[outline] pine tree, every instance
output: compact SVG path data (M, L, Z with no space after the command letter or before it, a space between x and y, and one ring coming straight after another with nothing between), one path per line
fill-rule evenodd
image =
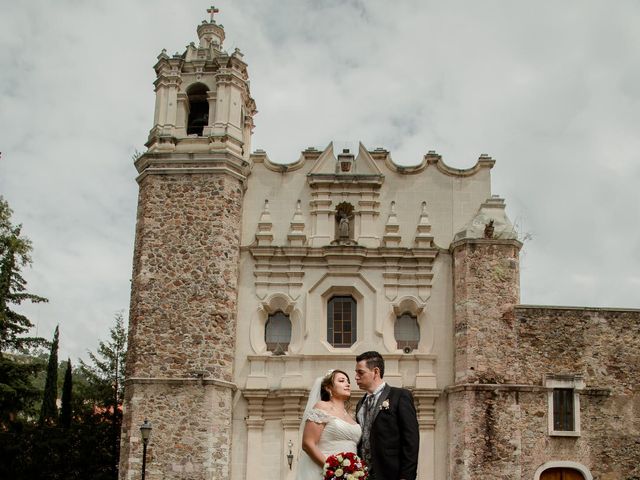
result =
M57 402L57 385L58 361L59 326L56 326L50 352L47 369L47 374L41 410L39 422L42 424L52 424L56 422L58 418Z
M97 404L109 409L115 406L121 405L124 397L124 369L127 345L127 336L122 312L117 312L115 316L115 326L110 329L110 342L99 342L99 347L97 353L87 352L93 364L89 365L80 359L81 369L88 379L94 390L95 400Z
M88 352L93 365L87 364L80 359L82 373L86 376L92 389L95 403L104 409L104 416L111 424L111 430L109 442L114 460L112 466L114 473L117 477L120 441L120 432L122 420L122 412L121 408L124 397L124 369L127 346L127 335L124 325L124 321L122 311L115 314L115 326L110 329L110 342L100 342L97 354Z
M44 339L24 336L34 325L27 317L12 310L11 305L20 305L23 301L40 302L47 302L45 298L26 292L26 281L21 274L21 268L31 264L30 253L32 249L31 242L21 235L21 225L14 226L11 222L11 216L12 212L7 202L0 195L0 353L10 350L27 353L31 347L38 346L44 344Z
M59 423L62 427L66 428L70 427L72 418L72 387L73 383L72 376L72 368L70 359L68 359L64 379L64 383L62 389L61 406Z

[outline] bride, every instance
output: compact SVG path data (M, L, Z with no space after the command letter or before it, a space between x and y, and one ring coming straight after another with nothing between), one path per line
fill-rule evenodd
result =
M323 377L317 378L310 392L308 401L303 415L301 427L302 433L302 449L300 453L296 476L296 480L322 480L323 468L325 460L329 455L345 452L357 453L357 445L361 436L361 428L347 411L346 403L351 396L349 375L340 370L331 370Z

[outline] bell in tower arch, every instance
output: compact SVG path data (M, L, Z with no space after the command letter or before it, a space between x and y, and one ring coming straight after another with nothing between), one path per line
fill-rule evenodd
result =
M187 93L189 104L189 113L187 127L187 135L193 135L202 136L204 128L208 124L209 116L209 106L207 98L208 87L201 83L196 83L188 88Z

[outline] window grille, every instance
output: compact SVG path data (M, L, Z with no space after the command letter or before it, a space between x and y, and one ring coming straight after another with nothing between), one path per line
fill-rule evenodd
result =
M333 296L328 303L327 334L327 340L333 347L349 347L354 344L357 338L357 333L356 329L357 323L356 313L357 307L356 301L350 296Z

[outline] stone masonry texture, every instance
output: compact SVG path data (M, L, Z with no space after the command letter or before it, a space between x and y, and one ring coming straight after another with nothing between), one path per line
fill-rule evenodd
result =
M447 392L450 430L449 473L451 480L499 479L504 480L533 479L537 469L546 462L557 460L576 462L586 466L596 480L635 480L640 478L640 372L640 311L551 307L533 307L513 305L517 284L504 284L517 280L505 273L513 256L505 247L485 245L464 245L455 252L456 355L462 355L464 373ZM580 393L581 436L576 437L550 437L548 430L548 391L544 385L544 374L583 375L586 386ZM457 371L462 370L456 358Z
M226 479L230 477L231 401L233 391L229 383L233 378L233 354L235 346L239 252L243 189L241 182L231 176L202 173L167 175L148 175L141 180L134 257L127 366L127 389L123 427L121 463L121 479L135 478L140 471L135 464L141 459L138 425L147 417L153 424L153 447L148 458L148 479L173 478L193 480Z
M127 377L176 377L191 376L196 372L206 372L206 376L231 381L235 330L241 214L242 187L239 181L229 177L193 174L176 176L149 175L141 184L136 237L130 320L130 346L127 367Z
M456 383L473 382L479 380L485 383L501 383L514 378L515 373L509 352L515 347L513 306L519 303L519 263L518 259L520 244L514 241L496 242L485 240L475 240L454 248L454 300L455 356ZM500 348L486 349L487 344L500 345Z

